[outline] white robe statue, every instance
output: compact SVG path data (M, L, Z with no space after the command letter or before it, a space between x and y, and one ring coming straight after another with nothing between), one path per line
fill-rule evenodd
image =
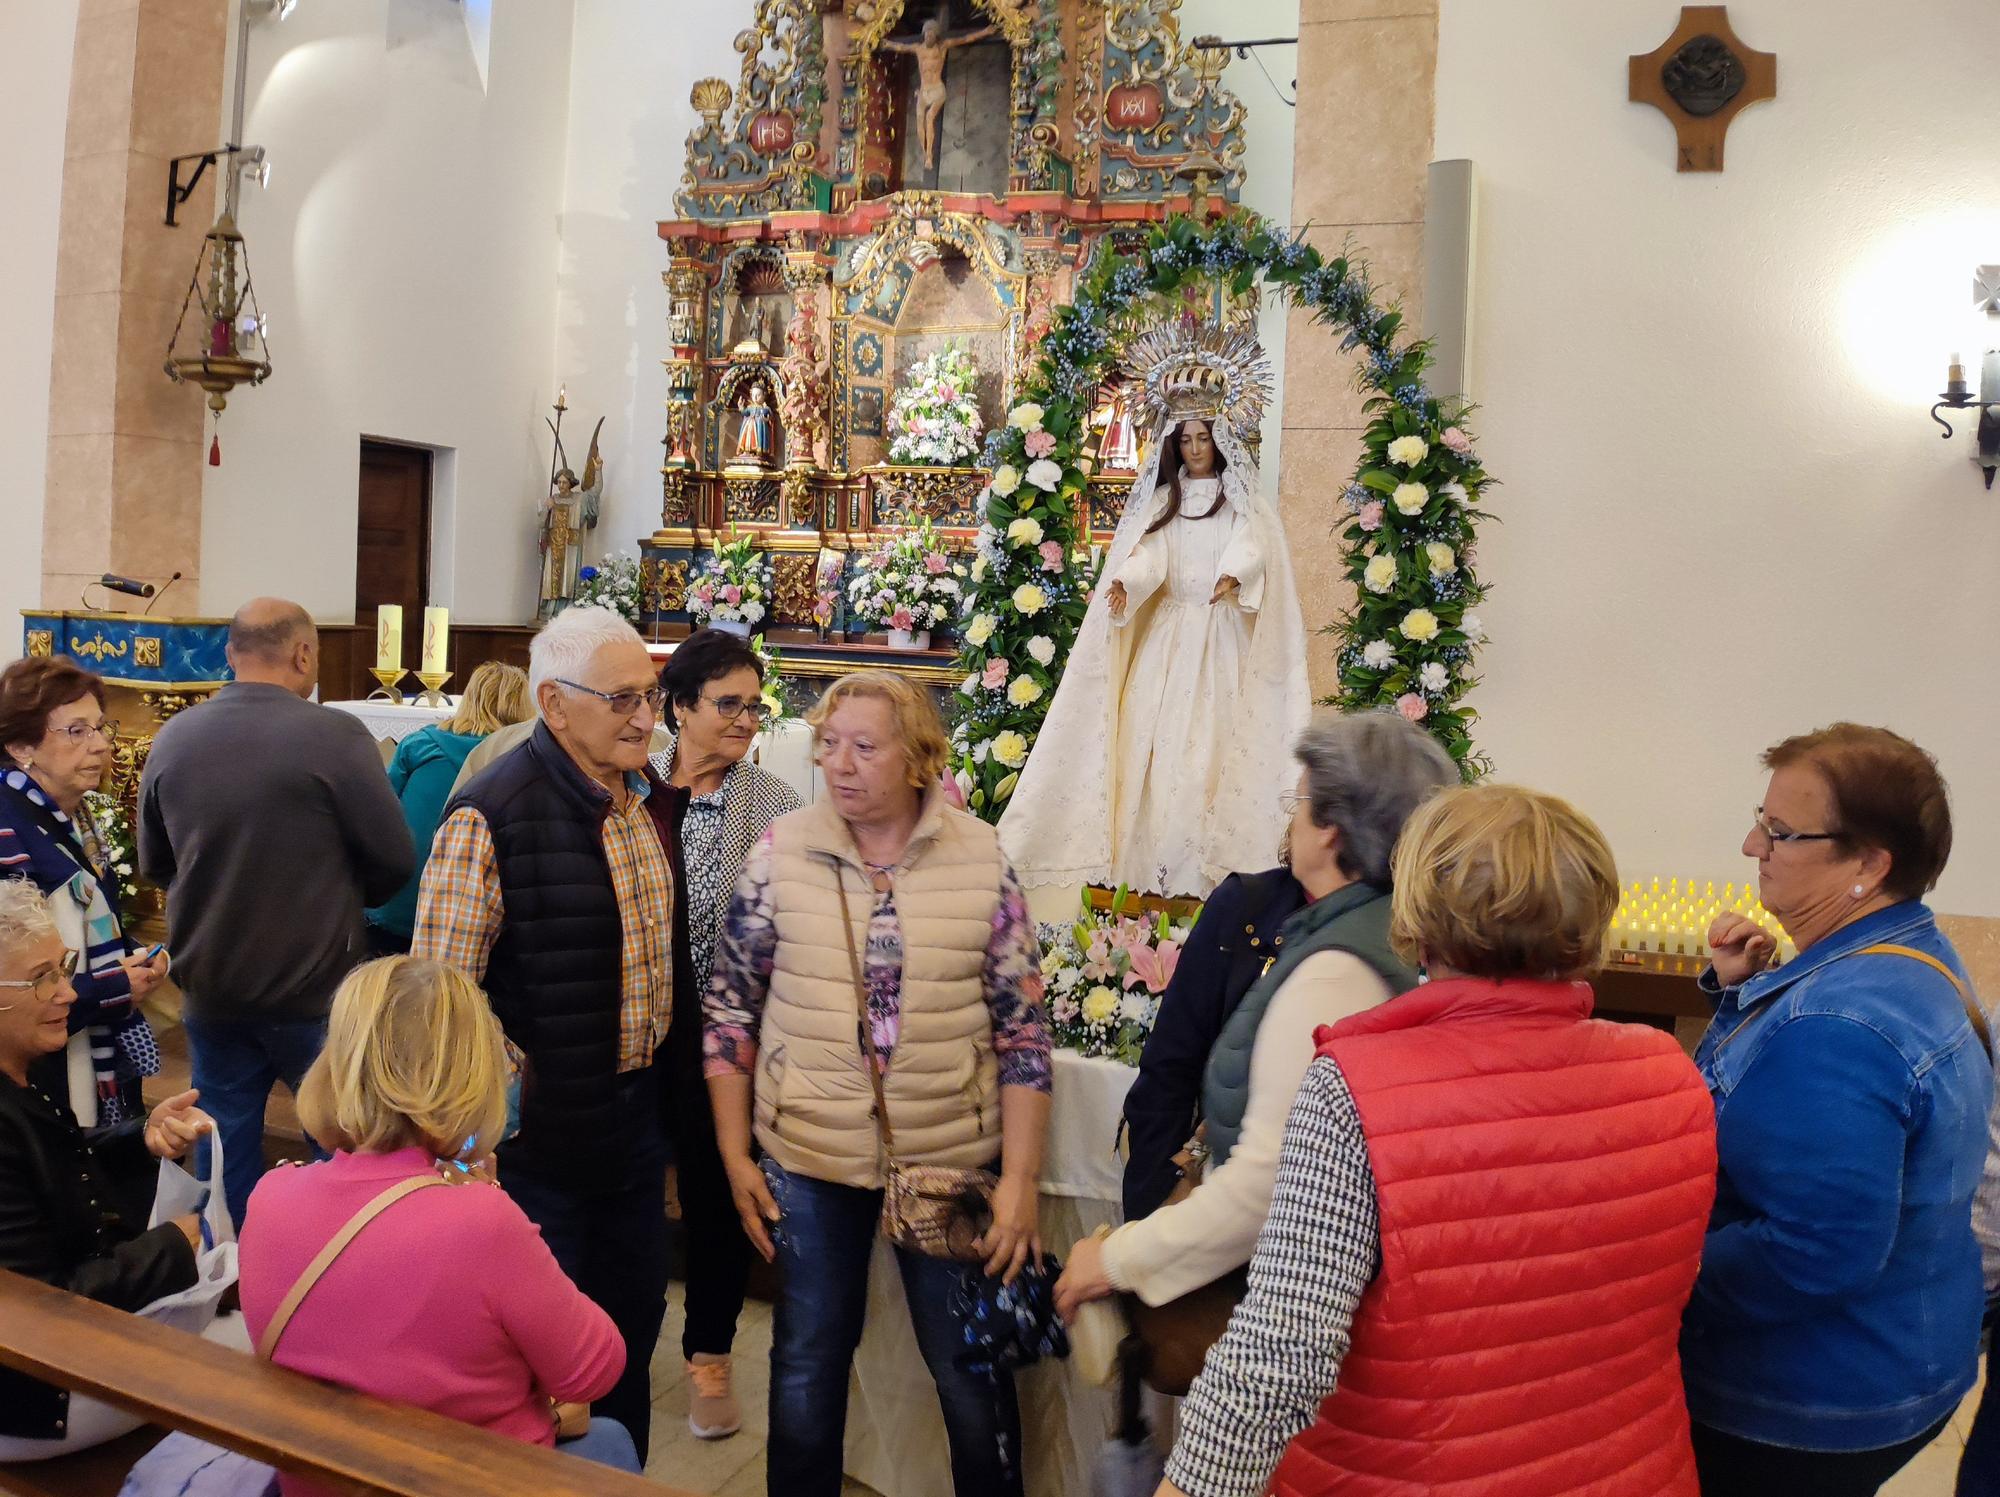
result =
M1266 868L1276 861L1287 820L1279 799L1298 779L1292 751L1310 713L1303 622L1278 515L1260 488L1258 469L1226 420L1210 425L1221 471L1210 479L1182 477L1180 513L1150 529L1170 506L1171 486L1159 482L1162 454L1178 462L1178 425L1150 445L1047 718L998 828L1002 844L1026 885L1119 885L1157 894L1205 896L1230 872ZM1113 583L1123 583L1123 617L1111 616ZM1224 577L1238 585L1215 596Z

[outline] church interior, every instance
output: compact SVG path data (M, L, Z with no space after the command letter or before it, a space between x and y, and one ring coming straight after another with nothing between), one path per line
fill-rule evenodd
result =
M59 1007L0 1036L0 1403L69 1409L53 1428L0 1413L0 1491L793 1494L1451 1494L2000 1493L2000 1407L1984 1426L1987 1306L2000 1303L2000 1140L1989 1020L2000 981L1999 695L2000 200L1987 177L1991 2L1484 0L27 0L1 7L0 445L17 456L0 498L0 875L46 894L69 966L25 966L42 927L0 899L0 985ZM339 1361L305 1294L366 1231L266 1269L220 1145L239 1126L268 1197L387 1156L332 1061L367 997L423 968L443 1027L456 983L492 999L404 1090L435 1093L489 1042L506 1075L506 1130L468 1123L458 1172L496 1174L527 1262L557 1270L534 1334L596 1316L625 1357L581 1397L527 1353L506 1417L466 1392L530 1339L418 1338L417 1310ZM178 1139L213 1165L198 1201L133 1222L25 1247L44 1104L78 1160ZM318 944L299 1064L223 1001L280 908ZM47 1255L133 1254L173 1216L218 1297L186 1324ZM658 1074L659 1106L585 1150L644 1180L636 1228L546 1151ZM977 1247L945 1252L895 1213L917 1174L978 1167ZM1198 1208L1143 1189L1145 1112L1175 1095L1154 1168L1242 1233L1191 1247ZM219 1031L256 1029L261 1082L246 1122L223 1115ZM371 874L357 807L401 799L404 867ZM548 891L538 859L576 858L559 794L588 798L586 892ZM581 1083L554 1035L586 1000L612 1070ZM1585 923L1576 960L1541 961L1541 921ZM1457 1163L1399 1154L1398 1107ZM263 857L288 899L223 897ZM1162 1361L1226 1285L1178 1382ZM323 902L314 837L358 871ZM1507 1318L1547 1270L1546 1333ZM698 1350L709 1292L737 1315ZM515 704L471 726L505 669ZM32 1080L68 1059L66 1108ZM452 761L414 810L426 752ZM910 769L870 767L886 732Z

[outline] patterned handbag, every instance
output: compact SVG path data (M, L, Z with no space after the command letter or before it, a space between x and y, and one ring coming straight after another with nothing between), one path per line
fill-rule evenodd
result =
M935 1258L975 1263L981 1256L975 1245L991 1224L990 1198L999 1182L990 1170L936 1165L904 1165L897 1160L881 1074L870 1031L866 985L854 936L849 903L840 862L831 858L856 1001L856 1033L861 1064L869 1076L875 1097L874 1116L888 1160L881 1220L881 1233L893 1243Z

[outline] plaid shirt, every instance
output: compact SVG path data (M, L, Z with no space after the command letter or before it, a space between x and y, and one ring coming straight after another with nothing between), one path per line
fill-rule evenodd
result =
M641 782L622 809L613 804L603 821L603 847L623 925L620 1022L619 1072L648 1066L670 1023L672 1002L671 943L673 882L669 864L645 804L646 788ZM483 981L490 953L506 918L491 831L480 811L466 805L453 812L440 827L423 874L411 955L456 965L477 981Z

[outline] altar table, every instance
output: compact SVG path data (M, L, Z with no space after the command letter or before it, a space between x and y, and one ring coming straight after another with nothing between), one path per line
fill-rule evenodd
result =
M429 707L414 699L400 704L378 699L349 700L325 703L329 707L358 718L377 740L392 745L421 728L449 721L457 709L461 697L447 696L442 707Z
M949 1487L947 1443L935 1391L917 1346L890 1246L878 1240L871 1265L866 1327L851 1376L845 1455L845 1472L886 1497L932 1497ZM1039 1225L1044 1248L1066 1259L1071 1243L1121 1219L1122 1156L1118 1138L1124 1097L1137 1073L1132 1067L1059 1049L1054 1052L1053 1103L1041 1192ZM1017 1374L1028 1497L1089 1497L1093 1463L1116 1423L1116 1391L1085 1384L1069 1362L1042 1362Z

